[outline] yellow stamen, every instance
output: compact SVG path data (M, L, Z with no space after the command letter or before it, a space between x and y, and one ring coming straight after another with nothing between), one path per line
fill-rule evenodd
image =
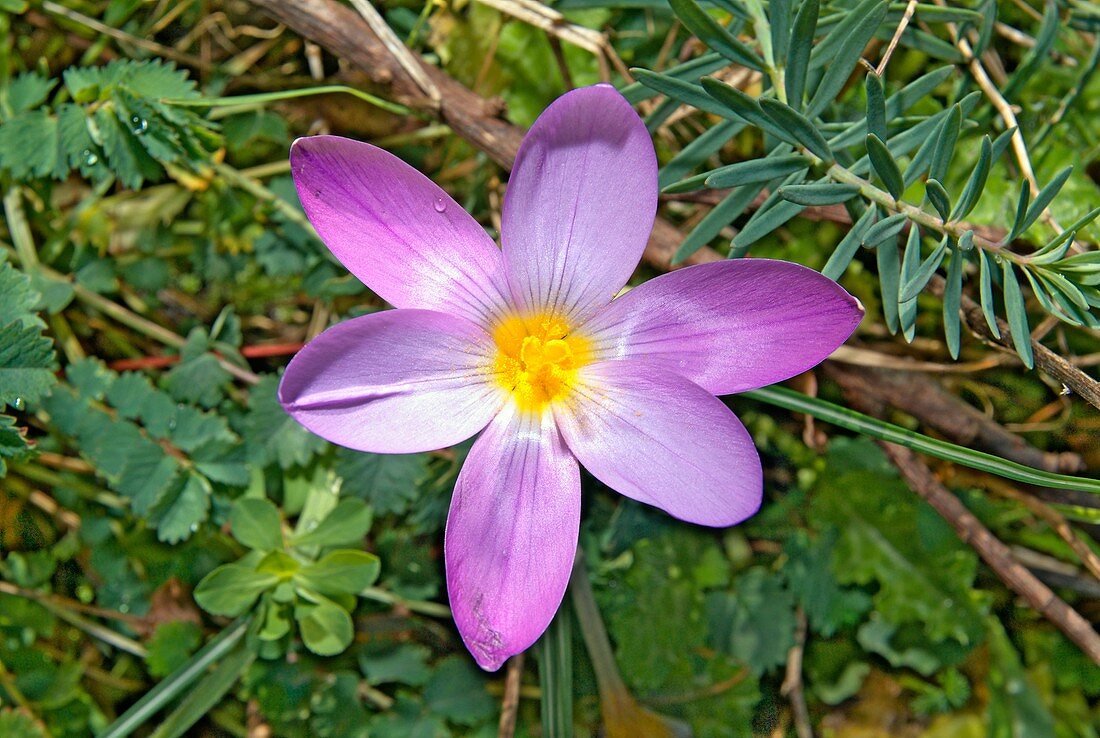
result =
M591 361L591 345L589 340L570 331L569 325L550 315L530 315L526 316L512 316L504 320L495 328L493 335L498 351L494 366L498 382L511 394L519 410L541 412L553 402L564 399L576 381L578 369Z

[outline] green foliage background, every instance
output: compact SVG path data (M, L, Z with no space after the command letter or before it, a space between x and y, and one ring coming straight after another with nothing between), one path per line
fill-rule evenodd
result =
M6 216L0 250L0 736L463 736L496 735L505 679L479 672L463 649L447 613L440 546L450 492L468 445L431 454L379 456L332 447L286 417L274 397L281 367L296 347L334 321L385 307L327 255L296 202L286 157L291 138L325 129L384 145L438 181L492 231L506 174L444 125L404 108L363 77L242 1L0 0L0 175ZM677 261L711 247L724 255L790 258L838 279L869 308L855 345L875 361L920 360L951 390L1044 451L1078 454L1092 470L1100 463L1100 414L1032 366L1031 329L1055 352L1096 366L1100 285L1096 218L1100 213L1100 8L1088 1L930 4L804 0L557 0L566 22L605 33L615 58L614 79L646 116L662 163L663 215L684 231ZM583 617L553 637L572 669L565 709L577 735L625 735L638 713L607 711L609 668L639 704L704 737L802 735L790 698L792 658L815 735L846 738L1094 737L1100 732L1100 668L1007 587L904 482L876 444L746 398L731 398L764 456L768 495L760 515L730 531L699 530L620 497L586 477L582 553L615 662L585 646L593 623ZM500 3L392 1L377 5L406 46L484 96L501 95L510 121L526 127L562 91L602 79L598 57L501 10ZM1100 585L1052 524L992 476L938 461L934 469L974 514L1086 617L1100 618ZM524 661L517 736L545 735L539 714L562 670L542 648ZM1001 96L1013 107L1039 186L1027 188L1003 118L977 85L960 37L992 64ZM1069 518L1074 538L1097 555L1098 503L1083 493L1046 509ZM1018 359L978 340L958 319L963 297L976 301L993 331L1006 318ZM878 64L907 11L913 15L880 76L859 63ZM928 433L918 419L895 412L890 420ZM842 215L815 221L807 209L829 206ZM820 395L843 404L839 389L821 379ZM342 84L319 96L286 92Z

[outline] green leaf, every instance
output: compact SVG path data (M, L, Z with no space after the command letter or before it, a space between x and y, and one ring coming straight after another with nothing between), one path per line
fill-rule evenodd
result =
M950 238L945 236L925 261L923 261L907 280L903 281L899 294L899 301L904 302L915 299L918 294L923 290L943 260L946 255Z
M861 239L862 245L867 248L875 248L881 242L892 238L901 232L908 223L908 217L903 213L895 213L874 223L866 230Z
M5 297L0 302L0 327L18 322L23 328L44 327L43 321L33 312L41 296L31 287L31 280L21 272L5 261L0 263L0 293Z
M754 70L759 71L763 69L763 63L751 49L735 37L708 14L693 0L669 0L669 4L686 28L694 34L710 48L718 52L731 61Z
M356 595L374 583L380 572L380 563L378 557L366 552L348 549L341 549L327 554L317 561L302 567L294 576L297 583L326 596Z
M28 444L22 429L17 426L13 417L0 413L0 479L7 474L7 460L20 460L28 451Z
M45 109L38 109L22 113L7 121L0 127L0 168L7 170L13 178L18 180L30 178L51 176L57 166L58 150L58 120Z
M765 183L733 188L723 199L708 212L681 242L674 255L671 263L675 265L681 263L700 248L716 237L723 228L739 217L764 189Z
M896 334L899 324L899 304L898 297L900 277L900 263L897 237L882 241L876 248L876 255L884 319L891 334Z
M876 136L881 142L887 139L886 113L885 98L881 77L877 73L870 72L865 79L865 87L867 99L867 134Z
M786 662L787 652L794 643L795 621L795 595L783 585L780 578L761 567L753 567L734 581L732 594L725 613L729 624L728 641L723 647L744 663L756 674L763 674Z
M460 725L474 725L488 718L495 710L495 702L486 690L486 678L472 666L467 658L457 657L450 657L440 662L424 690L424 699L431 710Z
M361 544L363 539L371 527L373 516L371 508L361 500L353 498L346 498L339 501L329 514L315 527L307 531L295 533L291 539L294 546L341 546Z
M240 564L227 564L216 568L201 580L194 592L195 601L205 610L213 615L236 616L247 611L264 591L277 585L280 579L274 574L258 572L254 568Z
M903 255L900 271L900 284L908 283L916 274L920 266L921 254L921 236L919 227L914 223L910 229ZM911 341L915 334L916 299L906 300L901 300L899 287L899 326L906 340Z
M1007 259L1002 261L1002 286L1007 320L1009 325L1012 342L1025 366L1030 369L1034 367L1034 360L1029 327L1024 298L1014 271L1012 263Z
M904 183L900 169L886 145L875 134L871 133L866 137L866 145L869 158L876 173L886 186L892 197L896 199L900 198L904 190Z
M429 466L430 457L426 454L370 454L339 447L336 457L336 472L343 480L343 491L364 499L380 514L404 514L419 495L418 487L429 477Z
M1018 197L1017 206L1012 227L1005 239L1006 244L1011 243L1028 227L1026 222L1030 200L1030 187L1026 181L1021 184L1020 193Z
M162 678L179 668L188 660L202 644L202 629L197 623L186 621L173 621L159 624L147 644L146 664L152 677Z
M950 353L953 359L957 359L959 355L961 335L960 312L962 281L963 277L962 268L963 259L962 254L962 249L957 247L952 252L946 278L943 307L943 316L946 342Z
M807 158L799 154L788 154L784 155L772 155L759 159L755 159L724 166L710 172L705 179L706 186L714 189L764 183L807 169L809 165Z
M962 117L961 106L957 104L951 107L948 114L944 119L935 140L929 172L929 178L944 182L952 158L960 130Z
M793 25L786 63L785 88L788 103L797 110L802 108L808 68L819 12L819 0L804 0L800 6Z
M782 200L766 210L762 209L756 212L732 241L732 248L741 250L746 249L757 241L776 230L803 211L804 207L796 203Z
M791 590L804 610L811 630L828 638L834 635L839 629L856 624L871 606L871 597L861 590L841 587L830 569L838 536L836 529L831 528L811 544L804 532L800 531L787 540L784 550L789 559L783 570L789 581Z
M731 117L730 111L719 104L705 92L703 87L696 83L676 78L666 74L662 74L639 68L632 68L631 71L642 85L665 95L682 103L690 105L700 110L727 118Z
M25 403L36 401L48 392L55 383L56 362L51 341L43 335L37 326L24 327L20 322L13 322L0 328L0 407L7 405L16 405L22 408Z
M742 121L722 120L708 129L689 143L667 163L659 171L659 187L666 188L714 155L732 138L742 131L747 125Z
M559 609L547 629L534 645L538 660L539 684L542 695L540 707L543 735L573 738L574 728L572 623L569 609L564 607Z
M7 105L15 115L36 107L45 102L50 93L57 84L57 80L44 77L35 72L24 72L11 80L3 94L6 98Z
M1053 718L1023 665L1017 652L999 620L991 617L988 621L990 649L990 669L988 681L990 696L987 712L991 736L1057 736Z
M837 97L856 66L864 49L871 40L885 17L889 4L881 0L865 0L848 14L844 21L833 29L811 55L811 62L829 60L829 65L810 101L806 114L811 119L820 114ZM838 31L844 34L837 42L835 51L825 56L830 40Z
M874 208L870 206L864 213L853 225L834 250L821 272L824 276L837 281L847 268L857 252L866 232L874 222L877 213ZM780 188L781 193L784 188Z
M951 211L950 199L949 195L943 185L937 179L929 179L926 184L926 193L929 200L936 209L940 216L945 222L949 220Z
M324 440L310 433L286 413L277 400L278 377L268 375L250 391L250 411L245 420L245 439L249 449L250 458L260 465L276 463L283 469L304 465L325 446Z
M993 336L999 339L1001 335L994 305L994 296L992 286L992 258L985 250L979 250L978 254L979 260L980 303L984 317Z
M175 709L165 717L152 734L150 738L179 738L187 733L194 725L211 711L229 692L256 658L256 650L247 640L234 651L230 653L210 672L188 691Z
M807 118L782 102L769 98L760 98L758 102L762 111L786 132L787 136L795 140L824 162L831 162L834 157L825 138Z
M732 114L783 141L797 145L797 140L774 122L761 108L759 102L738 89L711 77L705 77L700 81L706 94L719 103L720 115ZM701 109L711 112L714 105L710 103L710 107Z
M239 499L234 505L230 517L230 525L233 536L241 543L251 549L267 552L283 548L282 523L278 508L267 499L247 497Z
M983 193L993 159L992 144L988 136L983 136L979 159L972 172L955 207L950 216L952 220L963 218L971 212Z
M979 566L976 554L956 537L946 522L907 489L881 451L868 439L836 439L830 444L827 462L830 473L819 480L812 497L814 519L834 526L841 532L833 556L833 570L840 582L872 587L875 609L886 622L898 627L909 625L918 626L926 639L932 642L950 640L967 649L976 646L985 631L981 613L989 606L971 589Z
M51 734L44 723L34 717L30 710L25 708L2 707L0 711L0 735L22 738L51 738Z
M1018 227L1014 224L1011 235L1007 240L1010 241L1028 229L1041 215L1061 190L1072 173L1074 165L1069 165L1056 174L1053 180L1043 187L1036 196L1034 201L1028 208L1022 224ZM1025 182L1024 189L1028 188Z
M825 182L803 185L788 185L780 188L778 192L780 197L795 203L807 206L823 206L839 204L849 201L858 195L860 191L859 186L843 183Z
M343 652L352 642L354 635L353 623L348 612L329 600L323 599L316 604L301 604L297 609L296 616L303 641L307 648L314 653L321 656L332 656Z
M177 543L188 538L198 530L199 524L207 519L210 505L212 490L208 479L192 471L184 479L182 486L158 502L158 519L157 523L158 539L168 543Z
M368 682L374 685L389 683L398 683L419 686L427 682L432 672L427 663L432 651L423 645L411 643L401 643L390 649L383 651L361 652L359 658L360 667Z

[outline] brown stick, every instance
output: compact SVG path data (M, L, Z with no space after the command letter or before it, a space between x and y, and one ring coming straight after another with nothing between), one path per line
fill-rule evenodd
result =
M937 480L927 465L908 449L890 443L880 443L887 455L898 469L910 487L952 525L961 540L973 547L1004 583L1058 628L1096 663L1100 665L1100 636L1081 615L1014 559L1008 546L995 537L960 501Z
M1100 383L1059 355L1047 348L1038 341L1031 339L1036 366L1049 375L1063 384L1093 406L1100 408ZM986 322L981 306L964 293L961 300L961 309L964 320L969 329L987 342L1013 352L1011 333L1006 323L998 318L1001 339L995 338ZM929 283L929 290L939 297L943 296L946 282L941 276L935 275Z
M498 738L513 738L515 731L519 704L521 681L525 653L521 652L510 658L507 667L504 693L498 731Z
M957 444L980 449L1023 464L1057 473L1075 474L1084 471L1086 467L1082 458L1076 453L1048 453L1036 448L944 389L939 382L921 373L862 367L858 369L835 362L827 362L823 367L827 375L851 391L870 397L874 397L916 418Z

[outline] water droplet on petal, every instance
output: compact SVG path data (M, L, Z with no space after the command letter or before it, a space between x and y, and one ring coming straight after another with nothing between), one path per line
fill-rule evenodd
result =
M447 205L445 198L437 198L434 205L435 212L442 213L446 211Z
M99 162L98 157L93 151L89 149L85 149L82 153L82 158L86 166L93 166Z
M141 135L145 133L148 128L148 122L144 119L136 115L130 117L131 129L135 135Z
M17 411L21 411L25 409L26 405L24 398L20 397L16 397L12 403L13 408Z

